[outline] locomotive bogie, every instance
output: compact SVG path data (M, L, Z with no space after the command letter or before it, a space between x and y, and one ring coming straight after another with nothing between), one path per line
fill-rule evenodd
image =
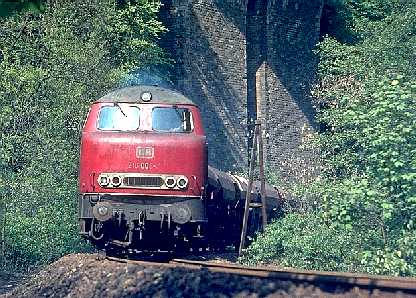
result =
M79 203L80 232L84 236L91 239L97 246L104 248L110 245L122 246L128 248L142 246L148 246L156 235L162 235L170 239L172 245L182 239L192 238L197 235L197 228L191 228L205 226L206 222L206 217L204 211L203 201L199 198L142 198L138 199L133 195L127 196L90 194L80 196ZM185 233L188 231L192 233Z
M121 196L90 194L88 195L81 195L79 199L79 218L86 220L95 219L102 222L112 219L122 219L128 222L132 222L136 220L145 221L152 221L171 224L171 223L184 224L190 222L206 222L204 211L203 200L197 197L193 198L145 198L136 199L134 196Z

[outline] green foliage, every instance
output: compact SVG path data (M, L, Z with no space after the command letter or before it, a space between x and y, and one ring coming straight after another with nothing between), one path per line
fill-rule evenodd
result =
M355 16L368 20L374 21L377 20L381 20L387 17L391 12L394 2L389 0L368 0L364 1L360 0L352 0L346 1L345 5L348 5L353 12Z
M397 246L384 246L377 229L366 228L358 229L350 229L336 224L323 222L321 212L309 212L307 213L291 213L267 226L266 231L258 236L256 240L244 252L239 261L247 265L273 264L282 267L294 267L312 270L363 272L374 274L403 275L412 275L416 273L414 268L416 235L414 231L403 234Z
M411 249L413 238L412 219L416 213L416 188L414 182L416 175L416 114L416 72L413 66L416 47L416 9L414 1L389 1L347 1L347 5L354 10L355 31L361 36L361 41L354 45L343 44L332 38L325 39L320 45L320 64L321 86L315 90L322 107L318 118L327 128L318 138L323 159L322 218L326 221L353 232L377 231L377 241L367 250L363 250L362 263L366 264L365 271L373 273L404 274L415 274L414 253Z
M159 6L157 1L130 1L118 6L113 0L97 1L46 1L43 13L25 12L12 17L1 19L0 40L2 59L0 66L0 204L7 209L5 221L6 256L13 265L22 265L43 263L69 252L86 248L77 236L77 220L76 216L78 159L81 126L90 102L117 85L128 72L142 66L166 63L164 53L156 46L157 36L165 30L156 19Z
M257 240L245 251L243 256L240 261L246 264L252 265L264 263L273 263L285 267L294 267L319 270L356 271L356 266L359 262L357 253L360 249L359 238L353 235L351 232L326 225L319 218L318 214L312 212L303 214L297 213L293 213L269 225L264 234L258 236Z
M318 269L345 270L357 270L372 273L399 275L416 275L415 250L416 243L414 219L416 212L416 113L416 72L415 68L416 38L416 1L385 0L381 1L369 0L362 1L347 0L331 2L349 17L345 23L356 38L354 44L336 35L326 37L319 45L318 53L320 57L319 72L321 81L314 91L320 107L318 118L324 130L314 141L321 153L322 173L308 189L319 199L315 208L316 226L304 227L300 221L296 224L300 229L292 227L290 217L275 224L258 243L270 241L273 237L298 239L304 248L304 252L298 252L296 259L287 258L286 250L292 252L293 246L286 246L282 253L275 256L280 264ZM310 247L316 247L314 238L319 238L324 232L342 235L352 243L352 251L344 251L341 239L339 245L334 244L338 251L338 264L306 263ZM309 228L314 237L305 238L302 230ZM324 259L326 252L320 252L318 259ZM293 235L286 234L285 229L291 230ZM259 260L270 260L266 255ZM339 28L339 32L346 32L344 28Z
M0 0L0 18L3 17L9 16L20 12L27 12L29 11L34 13L39 12L44 8L43 4L44 0Z

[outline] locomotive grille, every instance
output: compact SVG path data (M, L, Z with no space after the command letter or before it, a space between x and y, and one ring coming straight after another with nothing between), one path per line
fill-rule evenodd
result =
M160 187L164 184L164 180L160 177L126 177L123 179L123 183L125 186L140 187Z

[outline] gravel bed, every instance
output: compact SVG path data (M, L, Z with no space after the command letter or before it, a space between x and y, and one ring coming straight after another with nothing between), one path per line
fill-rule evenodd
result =
M206 261L218 263L237 264L238 254L234 252L209 252L205 253L196 255L188 255L184 257L179 257L181 258L189 260L202 261Z
M24 278L28 276L24 274L5 272L0 272L0 294L3 294L9 291L15 287L24 280Z
M371 292L354 289L347 289L338 287L322 290L316 286L305 284L298 284L288 281L283 281L254 278L222 273L214 273L207 270L192 270L185 268L167 268L157 265L144 267L140 265L114 262L101 258L97 255L79 254L72 254L64 257L50 265L23 284L4 295L0 295L1 298L18 297L221 297L248 297L252 298L263 297L273 298L279 297L382 297L379 292Z

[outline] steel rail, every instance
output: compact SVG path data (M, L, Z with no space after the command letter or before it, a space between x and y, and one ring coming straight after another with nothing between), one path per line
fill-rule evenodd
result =
M314 271L289 268L265 267L251 267L240 265L181 259L173 259L167 263L160 263L148 261L144 261L130 260L107 257L108 260L126 263L130 263L145 266L156 266L168 268L183 267L196 270L205 269L215 272L241 275L244 276L283 280L287 280L300 283L344 285L354 287L369 289L383 289L392 292L404 291L416 295L416 278L384 276L341 272Z

